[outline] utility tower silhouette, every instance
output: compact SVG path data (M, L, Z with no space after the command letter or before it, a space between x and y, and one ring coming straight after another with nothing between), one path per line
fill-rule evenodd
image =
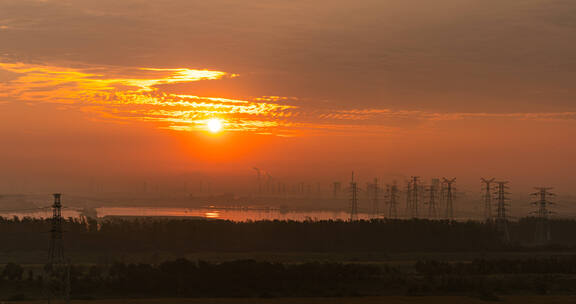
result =
M492 184L494 183L495 179L493 178L489 179L483 178L481 178L483 190L484 210L484 218L486 222L491 222L492 220L492 203L493 205L492 199L493 193Z
M408 183L406 197L407 201L407 218L418 218L418 212L420 192L420 184L418 176L413 176Z
M70 264L66 262L64 255L63 244L62 216L61 211L62 210L61 197L60 193L53 194L54 200L52 207L51 230L51 236L49 248L49 258L48 263L45 268L45 287L48 303L50 303L53 298L59 298L65 300L68 304L70 301Z
M535 238L536 243L541 245L545 244L550 241L550 229L548 220L548 216L552 213L548 208L548 206L554 204L550 199L550 197L554 197L556 194L549 192L554 188L539 187L535 187L538 192L530 194L538 200L531 203L537 206L538 210L534 212L537 216L537 222Z
M495 191L495 193L497 212L495 220L496 227L500 233L503 241L506 243L510 243L510 237L508 223L509 212L510 200L508 196L510 193L508 192L509 188L507 181L497 181L497 188Z
M340 197L341 191L342 190L342 186L340 182L334 182L333 185L333 197L336 198Z
M262 194L262 172L259 168L255 167L253 167L253 170L255 170L257 174L257 193L258 195Z
M429 186L428 191L428 218L433 219L437 217L437 209L438 189L440 185L440 183L439 179L432 179L431 185Z
M395 181L392 185L387 185L386 193L386 197L388 205L388 214L389 218L391 218L396 219L398 216L397 212L398 196L399 193L397 185Z
M350 222L354 221L358 219L358 188L357 184L354 179L354 172L352 172L352 178L350 184L350 192L351 196L350 201Z
M449 179L445 178L443 178L443 182L445 191L445 198L446 204L445 217L450 220L454 220L454 212L453 207L454 197L453 190L454 190L453 186L454 182L455 184L456 178Z
M378 180L379 179L375 178L373 184L371 185L372 199L372 217L379 217L380 213L380 195L381 189L379 185Z
M406 183L405 197L406 201L405 213L405 217L408 218L410 217L412 204L412 181L410 180L409 179Z

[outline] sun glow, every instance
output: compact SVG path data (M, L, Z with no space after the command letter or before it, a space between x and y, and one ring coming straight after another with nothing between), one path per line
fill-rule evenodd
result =
M121 123L144 122L155 124L158 128L189 132L205 131L216 135L222 132L254 132L258 134L276 134L282 130L294 129L294 125L285 124L292 116L298 107L288 103L291 99L275 96L252 97L245 99L233 99L216 96L199 96L166 91L166 85L179 83L184 84L202 81L237 77L237 75L219 71L186 69L169 69L138 67L100 66L88 66L83 68L3 62L0 56L0 78L6 72L11 75L7 81L0 80L0 105L7 99L29 102L65 104L69 107L74 107L108 121Z
M223 127L223 123L222 120L218 119L209 119L206 124L209 131L213 133L217 133L221 131Z

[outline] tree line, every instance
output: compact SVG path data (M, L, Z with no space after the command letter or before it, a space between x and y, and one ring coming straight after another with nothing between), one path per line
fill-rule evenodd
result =
M270 252L392 252L399 251L426 252L524 250L532 246L536 224L534 219L528 218L510 223L511 243L503 243L500 233L493 225L474 221L461 222L442 220L437 221L416 219L405 220L335 221L267 221L245 222L169 219L108 220L100 221L83 218L64 219L64 239L66 251L71 252L129 252L133 251L146 252L162 251L175 253L228 251L247 252L253 251ZM0 240L7 250L22 251L45 251L50 235L50 220L27 218L0 218ZM546 248L571 249L576 246L576 220L551 220L549 224L553 238Z
M576 256L571 255L569 256L557 256L541 258L507 259L478 259L468 262L450 262L431 260L426 260L418 261L414 267L417 272L427 275L478 275L501 274L565 274L576 275Z

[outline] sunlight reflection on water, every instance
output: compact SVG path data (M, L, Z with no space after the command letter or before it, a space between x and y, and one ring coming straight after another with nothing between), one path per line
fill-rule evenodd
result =
M162 208L140 207L102 207L90 210L92 214L87 214L78 209L66 209L62 211L63 217L67 218L69 217L76 218L82 215L94 216L96 214L99 218L122 217L165 217L217 219L243 222L248 221L273 220L291 220L295 221L316 220L349 220L349 213L342 211L288 211L271 208L249 209L251 208L218 208L213 206L204 208ZM40 211L24 213L2 213L0 216L7 218L18 217L49 218L52 214L49 209ZM359 214L358 219L371 219L371 214Z

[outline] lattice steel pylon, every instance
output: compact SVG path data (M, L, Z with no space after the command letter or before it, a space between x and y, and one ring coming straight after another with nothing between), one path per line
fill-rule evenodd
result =
M260 195L262 194L262 170L256 167L253 167L253 170L255 170L257 174L257 184L256 191L257 189L257 194Z
M483 194L484 208L484 219L487 223L492 221L492 203L493 205L492 197L493 195L492 190L493 192L492 185L496 179L492 178L490 179L482 178L481 177Z
M70 303L70 263L65 260L63 246L62 212L61 195L60 193L53 194L54 200L52 207L51 230L51 236L49 248L49 255L48 262L45 268L44 287L48 304L54 299L59 299L63 300L67 303Z
M440 183L439 179L434 178L436 179L432 179L431 183L428 189L428 203L427 201L428 207L428 218L433 219L437 218L437 204L439 192L438 189L440 185Z
M549 192L554 188L539 187L535 187L538 192L530 194L535 197L536 197L536 201L532 202L532 204L537 206L537 211L533 212L537 217L537 223L535 235L535 243L542 245L548 243L550 240L550 229L548 220L548 216L552 213L548 208L548 206L554 204L550 199L550 197L554 197L556 194Z
M453 220L454 220L454 210L453 205L454 201L453 184L455 183L456 179L457 178L447 179L448 178L443 178L443 183L445 198L446 207L445 214L446 219Z
M341 193L342 187L341 183L339 182L333 182L333 197L335 198L339 198Z
M397 211L397 207L399 194L399 190L397 185L395 181L392 185L387 185L386 190L386 202L388 205L388 217L393 219L397 219L398 215Z
M350 221L356 221L358 218L358 187L356 182L354 179L354 172L352 172L352 176L350 184L350 196L351 194L350 201Z
M405 204L406 202L405 211L405 217L408 218L410 217L412 205L412 182L413 181L409 180L406 182L405 199Z
M502 240L506 243L510 243L510 236L508 224L509 216L509 212L510 200L507 195L511 194L508 191L509 187L507 181L497 181L497 188L495 191L495 196L496 202L497 212L495 220L496 227L500 233Z
M371 184L371 188L372 208L372 217L376 218L381 216L380 215L380 195L381 189L377 178L375 178L373 183Z
M418 176L413 176L407 185L406 199L407 207L407 218L418 218L419 212L420 185L419 178Z

